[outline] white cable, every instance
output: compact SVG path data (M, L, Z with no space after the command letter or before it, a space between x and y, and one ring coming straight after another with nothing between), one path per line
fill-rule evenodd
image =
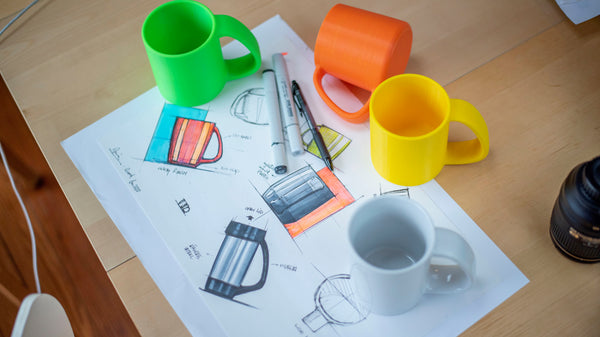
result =
M3 27L0 31L0 35L2 35L8 28L10 26L18 19L29 9L39 1L40 0L33 0L30 4L23 9L12 19L11 19L9 23Z
M32 252L33 270L37 293L41 293L41 289L39 279L37 264L37 252L34 231L26 208L18 191L16 187L5 156L1 143L0 144L0 154L13 189L16 195L23 212L29 229L32 247Z

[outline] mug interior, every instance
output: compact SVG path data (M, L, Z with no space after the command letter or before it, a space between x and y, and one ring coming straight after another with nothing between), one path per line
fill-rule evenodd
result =
M194 50L204 44L208 39L213 31L214 21L213 17L209 10L198 3L191 2L171 2L158 7L146 18L142 30L142 35L148 46L157 52L169 55L177 55L186 53Z
M405 269L424 260L432 248L433 236L433 227L430 223L427 215L417 204L412 201L395 197L377 197L363 205L357 210L350 223L349 233L351 246L361 259L370 265L378 269L395 270Z
M391 77L380 84L374 92L371 98L371 116L386 130L395 135L405 137L419 137L430 133L441 127L447 120L449 116L449 98L444 89L436 82L424 76L408 74Z

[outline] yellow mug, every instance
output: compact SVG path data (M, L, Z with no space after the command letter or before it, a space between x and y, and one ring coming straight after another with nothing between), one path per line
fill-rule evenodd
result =
M445 164L464 164L476 162L485 158L489 151L489 136L487 126L482 116L473 105L463 100L450 99L442 86L428 77L414 74L403 74L387 78L373 92L370 103L370 121L371 157L374 167L381 176L392 183L405 186L411 186L423 184L435 178ZM463 123L475 134L475 140L448 142L449 125L450 121Z

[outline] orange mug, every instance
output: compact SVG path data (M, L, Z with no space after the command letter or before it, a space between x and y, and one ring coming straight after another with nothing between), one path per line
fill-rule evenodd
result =
M168 163L192 167L196 167L202 164L215 162L221 158L222 152L222 143L219 131L214 122L196 120L187 118L177 117L173 131L170 144L168 158ZM212 158L204 158L204 154L214 134L216 135L218 146L217 154Z
M412 31L410 25L406 22L393 18L342 4L337 4L327 14L320 28L316 41L314 53L316 67L313 78L314 84L318 93L328 106L341 117L349 122L358 123L366 121L369 116L369 100L358 112L347 112L340 108L325 92L322 85L323 75L328 74L362 89L372 92L381 82L390 77L404 72L409 58L412 42Z

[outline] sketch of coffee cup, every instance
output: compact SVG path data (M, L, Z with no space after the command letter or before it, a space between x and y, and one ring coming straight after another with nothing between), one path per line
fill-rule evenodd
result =
M220 133L215 123L187 118L177 117L173 130L168 155L168 163L191 167L196 167L202 164L215 162L221 158L222 154L222 142ZM216 138L217 144L216 154L211 158L205 158L204 156L210 143L213 138Z
M314 333L327 324L333 324L342 326L355 324L365 319L369 313L368 307L360 304L353 292L350 282L350 275L346 274L338 274L330 277L324 280L316 290L314 299L316 307L314 311L305 316L302 320Z
M248 123L256 125L268 125L268 117L266 113L263 113L264 88L252 88L247 90L246 90L237 96L230 108L230 114L235 117Z

